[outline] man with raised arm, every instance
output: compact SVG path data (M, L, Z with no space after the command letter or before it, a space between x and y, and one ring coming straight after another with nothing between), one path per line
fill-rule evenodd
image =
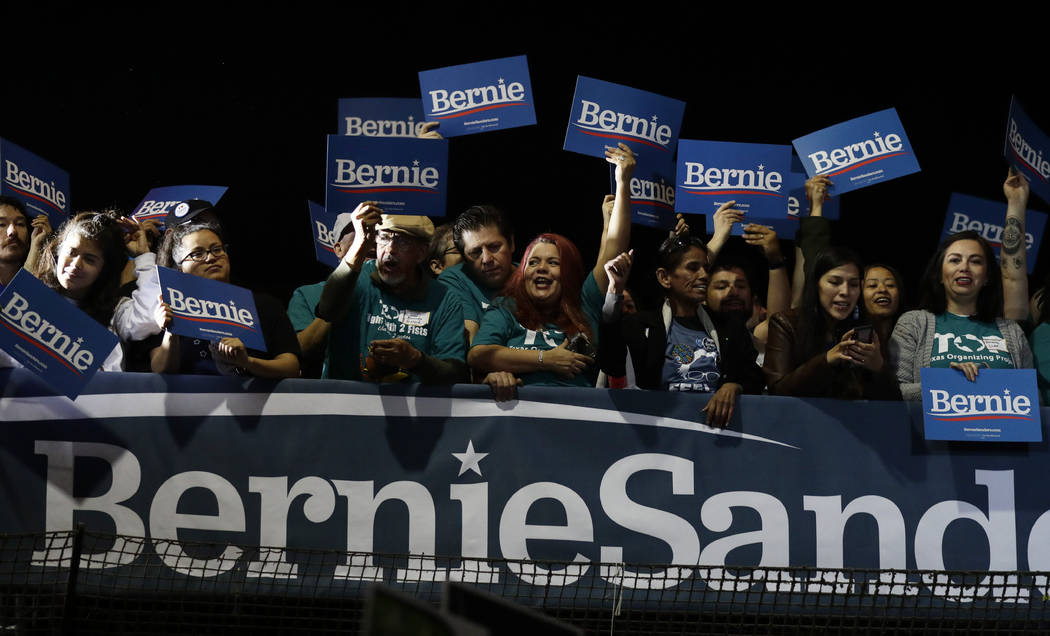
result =
M316 317L332 323L323 377L378 382L410 381L439 384L449 384L466 380L462 301L456 292L434 281L423 270L427 247L433 235L433 224L426 216L386 215L371 201L357 206L353 212L354 239L346 254L325 284L316 312ZM376 250L376 260L368 260L367 255L372 243Z

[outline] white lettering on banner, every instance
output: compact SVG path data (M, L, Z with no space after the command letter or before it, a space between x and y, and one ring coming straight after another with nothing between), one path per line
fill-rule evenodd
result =
M155 216L166 215L172 207L176 206L183 201L179 200L175 201L156 201L150 200L143 203L139 210L134 216L139 217Z
M788 196L788 215L795 217L799 217L799 200L793 196Z
M413 166L397 165L382 165L358 164L352 159L336 159L336 177L332 185L353 188L361 188L386 185L416 187L431 189L437 189L439 182L439 173L437 167L419 167L419 160L413 161Z
M441 89L428 92L431 100L431 116L450 115L485 106L522 101L525 95L524 85L519 82L506 83L503 78L499 78L497 84L487 86L450 91Z
M1032 406L1030 398L1025 395L1010 396L1010 389L1003 389L1003 395L958 394L952 395L947 390L930 389L930 395L932 403L929 414L950 417L965 417L999 415L1011 415L1020 417L1032 414Z
M55 181L47 182L34 176L27 171L22 169L13 161L5 158L4 179L10 186L41 198L64 211L66 207L66 194L56 186Z
M82 372L88 369L95 361L92 351L80 348L83 343L83 337L69 336L35 311L29 311L30 305L29 300L16 292L12 292L11 297L1 309L0 314L10 327L27 336L70 364L77 371Z
M1024 138L1019 131L1016 121L1011 117L1008 136L1011 147L1016 155L1025 163L1045 179L1050 178L1050 161L1044 159L1042 155L1042 150L1032 147Z
M779 172L771 171L767 173L763 164L758 165L756 170L747 170L731 168L705 168L704 164L695 162L685 162L686 174L682 187L692 190L738 189L774 192L779 192L782 186L783 178Z
M675 198L675 190L674 186L660 181L653 181L632 177L630 184L630 189L631 197L633 202L651 202L665 205L669 207L673 207Z
M573 124L579 128L587 130L616 133L655 143L666 149L671 139L672 133L671 127L666 124L658 124L656 114L649 118L636 116L602 108L598 103L581 99L582 108L579 119Z
M334 235L334 230L331 230L319 221L315 221L316 239L322 244L328 247L333 247L335 242Z
M899 135L893 133L883 136L874 131L873 138L829 151L820 150L808 155L814 166L816 174L823 174L865 162L871 159L902 151L903 144Z
M972 219L964 213L954 212L952 215L952 221L946 233L951 234L968 230L977 232L989 242L997 245L1001 244L1001 238L1004 230L1003 226L997 224L985 222L977 219ZM1034 243L1034 235L1030 233L1026 233L1026 249L1030 250Z
M173 288L168 288L169 304L174 314L183 316L218 319L235 323L247 327L254 327L255 321L251 311L245 308L238 309L233 299L225 303L200 298L188 297L180 290Z
M426 122L415 122L414 117L410 115L407 120L370 120L352 116L345 117L346 130L345 135L350 136L391 137L399 137L416 138L422 132Z
M589 571L591 559L582 553L597 548L602 562L633 560L621 547L595 535L592 513L583 497L567 485L554 482L525 483L509 494L501 509L491 500L487 482L450 485L449 500L460 502L458 518L442 518L442 527L460 526L463 564L457 569L440 568L433 557L438 521L433 494L420 482L394 481L376 490L375 482L302 477L289 489L287 476L247 476L248 491L261 495L257 525L247 523L244 500L235 483L213 472L189 471L169 476L151 497L148 521L154 549L168 566L190 576L205 577L231 571L241 552L231 544L213 559L189 558L174 542L181 527L243 534L272 549L249 563L244 576L296 579L298 567L284 560L291 507L304 494L303 513L311 523L345 523L347 559L332 575L339 580L383 580L384 572L372 560L376 519L383 504L401 504L407 530L407 564L395 572L397 582L454 580L498 582L499 571L489 566L488 519L498 517L500 556L530 561L529 542L552 540L579 544L572 563L559 570L549 570L530 563L508 565L508 569L523 582L536 585L570 586ZM769 591L797 593L856 592L854 582L842 577L794 578L781 572L767 577L762 567L789 566L789 535L808 524L790 525L784 502L765 492L731 491L712 494L699 504L700 522L631 500L626 484L641 471L657 471L668 474L671 498L695 497L693 460L661 453L642 453L617 459L602 475L598 496L602 515L624 530L667 544L671 562L702 564L694 571L676 568L646 576L605 567L598 574L611 583L644 589L665 589L695 575L714 590L745 591L760 583ZM126 502L140 495L141 473L138 459L129 450L112 444L37 440L34 452L46 456L45 530L60 532L74 529L74 512L92 511L109 517L117 534L144 536L144 520ZM1013 470L974 470L974 483L987 488L987 512L967 501L942 501L929 506L916 525L913 556L918 569L944 570L943 540L953 522L962 518L978 523L990 545L989 570L1018 570ZM846 524L856 517L870 517L878 534L879 569L903 568L909 559L905 521L896 503L882 496L864 495L843 504L841 495L802 496L802 508L814 514L816 568L843 568ZM945 577L925 576L921 582L937 595L958 600L989 594L996 599L1027 603L1028 591L1017 587L1017 581L968 588L956 588ZM108 465L112 478L107 492L93 497L73 497L79 487L75 472L78 457L98 458ZM1035 521L1028 538L1028 568L1041 571L1050 567L1050 514L1048 510ZM142 544L123 543L83 563L98 569L128 564L139 558ZM207 489L217 502L216 512L207 515L178 513L179 500L190 489ZM869 581L869 594L916 595L918 583L886 572L878 581ZM730 575L727 557L739 547L761 545L761 563L747 568L752 574ZM758 529L711 538L700 551L700 532L725 533L735 526L735 508L757 512ZM556 525L528 523L529 512L539 500L551 500L564 511L564 523ZM55 550L33 552L34 565L68 567L72 546L63 546L59 560ZM1047 581L1034 583L1044 595ZM346 507L337 506L337 497L346 498ZM334 517L336 510L345 510L345 519Z

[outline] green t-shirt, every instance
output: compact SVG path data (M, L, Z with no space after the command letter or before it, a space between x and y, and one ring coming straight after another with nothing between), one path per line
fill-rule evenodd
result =
M312 323L315 318L316 307L320 299L325 283L325 281L314 284L301 286L295 290L289 303L287 314L296 333L303 331Z
M368 346L371 341L398 338L406 340L422 353L436 358L465 360L465 344L462 308L463 302L456 292L427 278L426 291L422 298L414 300L401 298L379 288L371 279L376 266L374 260L365 263L358 277L350 300L351 306L345 319L332 325L325 365L322 377L327 378L372 381L376 382L419 381L417 376L392 369L377 368L369 355Z
M974 362L982 367L1002 369L1013 369L1013 362L1002 334L996 324L979 321L970 317L960 316L946 312L936 316L935 323L935 333L930 366L936 368L948 368L951 362Z
M520 350L549 350L555 348L565 340L565 334L555 325L548 323L542 331L527 329L515 319L513 304L509 298L494 306L486 311L472 345L499 345ZM594 337L592 344L597 348L597 337L604 298L591 271L587 277L581 291L581 307ZM586 372L567 379L550 372L521 373L520 377L524 385L575 386L593 387L597 376L597 364L593 364Z
M1044 404L1050 404L1050 324L1041 323L1035 329L1030 337L1030 341L1034 359L1034 364L1037 371L1038 384L1042 399Z
M499 290L493 290L477 285L473 279L464 271L462 262L444 269L437 280L454 290L465 300L463 311L464 319L472 321L480 325L484 313L491 305Z

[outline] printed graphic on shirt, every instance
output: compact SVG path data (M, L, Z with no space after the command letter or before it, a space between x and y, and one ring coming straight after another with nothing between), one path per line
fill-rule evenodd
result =
M995 368L1013 368L1012 359L1007 349L1005 340L999 330L994 324L978 322L969 318L950 315L937 316L930 367L947 368L953 362L973 362L982 367Z
M718 368L719 356L716 343L706 332L688 329L672 321L665 352L665 359L662 377L663 384L671 391L713 392L719 387L721 377Z

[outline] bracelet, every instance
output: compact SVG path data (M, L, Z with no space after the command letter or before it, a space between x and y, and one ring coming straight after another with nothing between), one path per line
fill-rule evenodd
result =
M544 351L543 350L539 350L539 357L538 362L541 366L543 363L543 355Z
M768 269L772 271L786 267L787 263L786 259L783 259L776 263L770 263Z

